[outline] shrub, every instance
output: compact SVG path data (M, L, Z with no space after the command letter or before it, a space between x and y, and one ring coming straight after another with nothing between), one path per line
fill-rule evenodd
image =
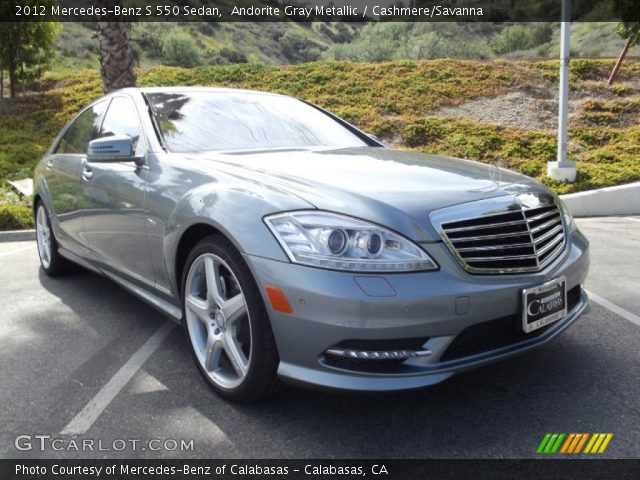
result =
M201 59L195 42L192 37L185 32L177 30L172 30L162 39L162 57L163 63L171 66L194 67L201 64Z
M494 52L498 54L504 54L519 50L523 50L529 48L531 39L531 31L527 27L520 25L514 25L506 27L498 34L493 38L491 42Z
M552 132L498 127L457 118L433 117L434 112L478 98L500 96L516 89L528 89L548 81L557 81L558 61L533 62L432 60L428 61L395 61L379 63L319 62L283 67L269 66L252 63L217 66L203 66L191 69L158 66L137 71L139 86L172 85L210 85L271 91L300 97L344 117L359 127L380 136L384 142L429 153L473 158L490 163L503 162L510 168L535 176L561 193L614 185L640 179L639 147L640 143L640 126L636 120L639 109L634 81L640 73L640 62L625 62L623 98L607 95L609 100L587 103L574 119L570 132L570 139L585 146L588 153L577 156L580 174L576 183L556 183L545 177L546 162L556 156L556 135ZM39 85L38 90L12 101L6 99L0 102L0 178L23 178L30 175L34 165L66 122L82 107L102 94L102 86L97 70L50 73ZM590 60L586 63L572 62L580 73L571 77L577 91L594 91L594 82L589 78L596 72L611 71L613 60ZM624 120L605 128L593 124L595 120L603 122L602 113L614 113ZM598 92L605 94L614 90L598 85ZM581 118L585 113L601 115L595 118Z
M30 228L34 226L33 212L30 207L22 205L4 205L0 207L0 230L9 230Z
M226 59L229 64L247 63L248 61L247 55L232 48L223 47L219 53L222 58Z
M281 46L283 55L292 63L297 63L313 61L319 59L323 49L323 47L314 41L310 40L300 33L293 31L287 31L281 40Z

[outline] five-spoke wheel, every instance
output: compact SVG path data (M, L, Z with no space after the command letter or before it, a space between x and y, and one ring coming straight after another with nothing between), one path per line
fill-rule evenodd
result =
M236 278L231 269L221 258L213 254L207 253L197 258L192 264L187 277L185 291L185 314L190 337L201 365L209 375L212 381L224 388L232 388L240 384L247 374L251 352L251 329L245 297Z
M279 383L276 374L278 358L268 316L255 281L242 257L232 244L223 237L215 235L204 239L195 246L187 259L183 276L182 291L184 320L193 355L200 370L207 382L219 393L228 398L238 401L246 401L266 395L275 389Z
M35 211L36 235L36 240L39 257L42 267L46 274L50 276L56 276L68 273L71 269L71 263L58 252L58 245L51 224L48 212L42 201L38 201Z
M44 206L40 204L37 209L36 218L36 235L38 251L42 265L46 269L50 267L51 259L51 231L48 222L47 213Z

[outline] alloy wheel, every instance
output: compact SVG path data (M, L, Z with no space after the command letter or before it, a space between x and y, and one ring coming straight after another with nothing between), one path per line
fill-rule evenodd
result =
M248 374L251 357L251 327L246 300L235 274L226 262L215 254L207 253L196 258L189 269L185 286L185 316L190 340L197 358L205 374L218 386L227 389L233 389L240 385Z
M40 205L37 210L36 219L36 232L38 251L42 265L45 269L50 267L51 261L51 233L48 222L47 213L44 207Z

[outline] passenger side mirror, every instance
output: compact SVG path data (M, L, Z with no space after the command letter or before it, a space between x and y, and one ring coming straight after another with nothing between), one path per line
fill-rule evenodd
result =
M127 135L113 135L106 137L99 138L89 142L87 157L88 161L97 163L116 162L122 162L133 161L139 166L143 164L143 157L134 157L133 140Z

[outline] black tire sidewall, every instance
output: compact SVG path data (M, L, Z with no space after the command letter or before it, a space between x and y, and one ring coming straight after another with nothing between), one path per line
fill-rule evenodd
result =
M278 363L277 353L268 314L256 283L245 261L235 247L225 238L219 235L214 235L201 240L192 250L186 260L181 283L181 298L183 321L188 344L197 366L207 383L219 394L228 399L241 402L249 401L268 394L265 384L273 383ZM241 287L248 309L251 334L251 350L248 373L240 385L231 389L217 385L208 375L200 363L191 340L188 326L186 321L185 302L185 295L186 281L190 270L195 260L202 255L208 253L213 254L221 258L232 270Z
M36 241L40 265L47 275L52 276L56 276L66 274L69 268L69 262L65 258L61 256L58 250L58 243L55 236L51 221L49 212L43 202L39 201L36 206L34 212L34 218L36 225ZM42 208L44 211L50 234L50 257L49 266L45 267L42 260L39 244L37 240L37 217L38 211Z

